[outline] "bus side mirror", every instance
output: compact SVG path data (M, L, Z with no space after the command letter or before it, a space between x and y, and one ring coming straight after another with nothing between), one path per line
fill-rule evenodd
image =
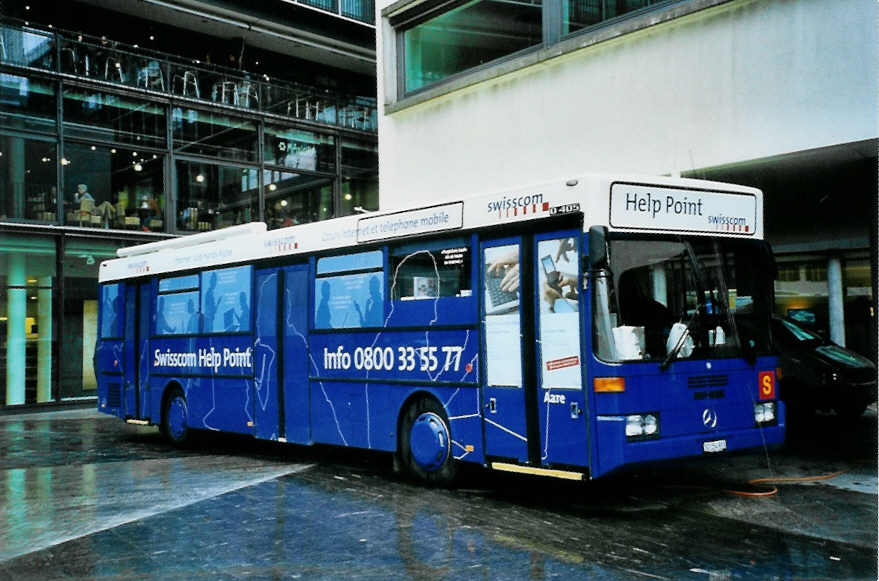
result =
M588 257L590 270L601 270L607 268L608 264L607 241L607 236L608 230L606 226L591 226L589 229L589 255Z

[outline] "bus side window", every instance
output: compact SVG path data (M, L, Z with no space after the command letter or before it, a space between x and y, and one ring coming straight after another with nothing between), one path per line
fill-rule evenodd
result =
M248 265L204 272L201 276L201 308L202 332L210 333L248 332L251 327L251 290L252 266Z
M433 299L443 297L472 297L471 280L471 261L469 240L465 238L450 239L402 245L391 251L390 263L392 299L405 301L412 300Z
M104 285L101 289L101 339L118 338L122 336L122 320L123 322L121 285L117 283Z
M384 281L383 269L384 255L381 250L353 254L325 257L317 261L315 284L315 303L314 324L317 329L377 327L383 326L385 316Z
M200 332L199 293L199 275L195 274L163 279L159 281L156 308L154 334L159 335L171 335L196 334Z

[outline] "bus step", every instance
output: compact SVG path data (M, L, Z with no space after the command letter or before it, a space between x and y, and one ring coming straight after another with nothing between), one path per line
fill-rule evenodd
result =
M499 462L491 462L491 468L496 470L533 475L552 477L571 480L583 480L584 474L578 472L559 470L539 468Z

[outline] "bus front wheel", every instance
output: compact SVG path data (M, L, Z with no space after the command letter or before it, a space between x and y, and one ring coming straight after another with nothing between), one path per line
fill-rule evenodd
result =
M166 399L163 415L162 426L162 432L170 442L176 446L181 446L186 443L189 435L188 418L188 409L186 400L182 392L175 389Z
M400 459L411 475L424 482L436 485L449 485L454 479L457 472L457 465L452 455L451 444L451 432L445 411L437 401L431 398L424 398L411 403L402 417L399 450Z

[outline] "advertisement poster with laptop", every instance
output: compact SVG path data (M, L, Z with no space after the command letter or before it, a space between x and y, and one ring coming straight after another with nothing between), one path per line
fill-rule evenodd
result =
M487 366L487 384L494 386L521 386L521 354L519 300L519 248L518 244L503 246L484 248L485 274L485 309L486 361L492 362Z
M537 258L540 263L538 269L538 291L540 302L540 327L539 331L542 381L543 388L567 388L580 389L581 377L578 308L578 258L577 239L572 237L538 241Z

